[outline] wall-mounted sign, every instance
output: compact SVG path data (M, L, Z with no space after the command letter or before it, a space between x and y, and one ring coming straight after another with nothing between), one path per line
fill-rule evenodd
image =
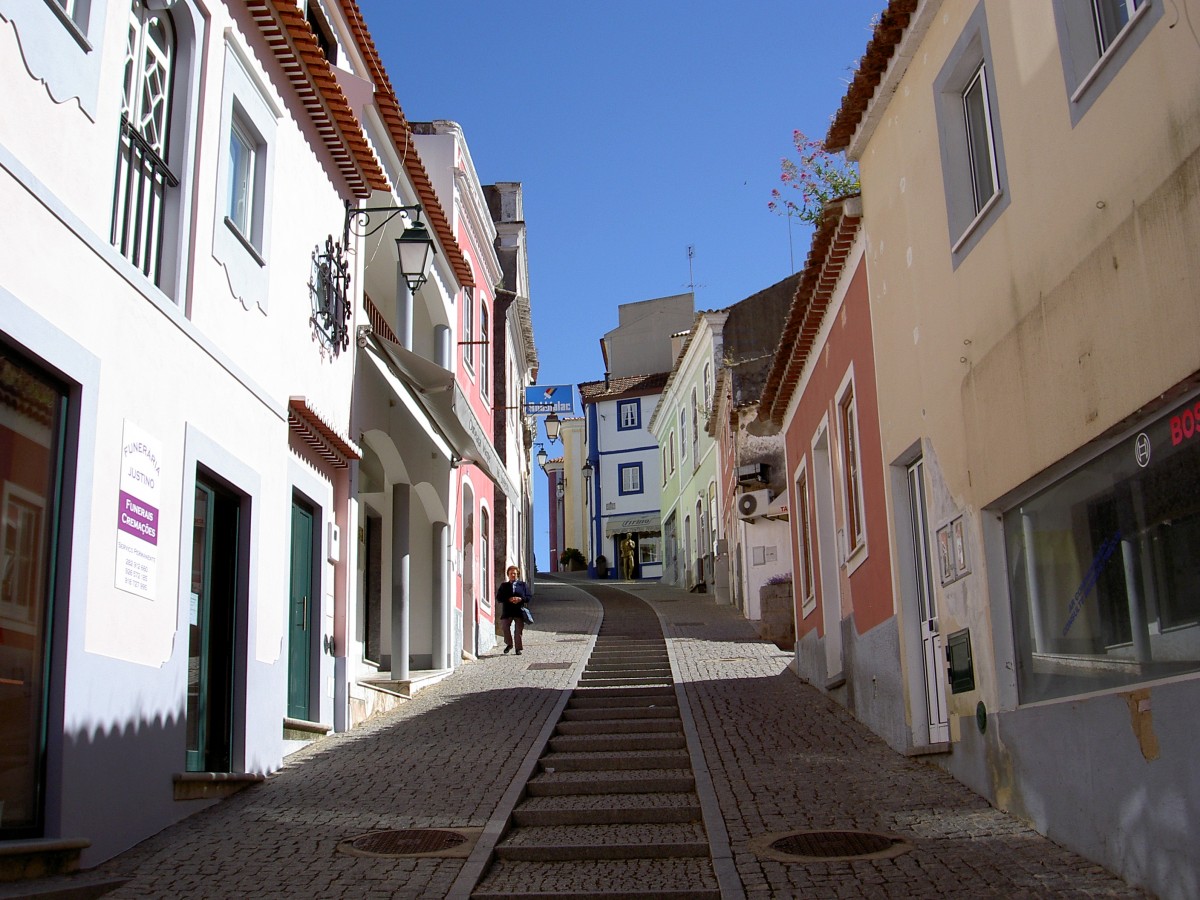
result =
M573 403L573 393L571 385L533 385L525 388L525 415L572 414L574 410Z
M126 419L123 430L117 527L115 587L148 599L155 599L160 518L161 474L161 443Z

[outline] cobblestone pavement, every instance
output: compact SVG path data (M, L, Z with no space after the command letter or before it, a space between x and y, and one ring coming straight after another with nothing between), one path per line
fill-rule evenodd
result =
M988 803L935 766L898 754L825 695L799 680L787 666L793 655L759 639L753 626L732 609L706 598L648 583L630 588L658 610L672 653L677 683L684 684L739 876L748 898L1052 898L1147 897L1098 866L1068 851ZM893 858L812 864L778 861L755 852L755 837L807 829L872 831L904 837L914 848Z
M337 850L338 843L377 830L419 828L484 828L493 816L557 703L576 681L602 617L599 603L576 588L546 584L536 587L535 623L524 630L524 655L502 654L502 645L419 693L397 709L374 717L349 733L332 735L289 757L284 768L271 778L185 820L99 867L104 874L130 876L132 880L105 898L353 898L357 900L425 900L447 896L465 861L461 858L387 858L350 856ZM566 662L567 668L532 668L538 664Z
M462 885L506 818L567 693L578 677L603 614L599 603L583 590L589 582L568 576L564 583L538 581L535 625L526 630L523 657L494 652L463 666L398 709L295 754L274 777L168 829L88 874L130 878L111 898L432 898L465 896ZM710 810L718 808L744 895L749 898L1072 897L1147 897L997 810L934 766L897 754L817 690L801 682L787 667L791 655L759 639L740 614L707 598L648 583L607 582L649 602L659 614L711 779ZM797 829L862 829L899 835L911 841L914 849L890 859L812 864L773 860L753 849L756 837ZM429 827L482 830L474 858L361 858L337 851L338 843L374 830ZM538 663L568 663L567 668L535 668Z

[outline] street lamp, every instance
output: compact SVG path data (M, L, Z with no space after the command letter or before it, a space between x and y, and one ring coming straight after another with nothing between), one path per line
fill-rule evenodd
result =
M544 470L548 459L548 454L543 445L539 443L538 445L539 449L536 455L538 465Z
M561 421L556 414L552 413L544 419L544 425L547 438L552 444L559 439L561 425Z
M420 205L386 207L354 207L346 200L346 210L343 246L348 246L350 233L363 238L377 232L398 216L408 221L401 236L395 239L400 266L400 273L413 293L427 281L432 259L436 253L435 242L421 219L422 209Z

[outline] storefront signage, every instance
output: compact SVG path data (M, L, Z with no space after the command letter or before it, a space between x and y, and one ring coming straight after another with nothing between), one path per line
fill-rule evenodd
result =
M572 414L574 410L573 403L573 393L570 385L537 385L525 387L525 415Z
M126 419L123 430L117 524L115 585L118 589L153 600L156 593L157 560L160 525L161 469L161 443Z

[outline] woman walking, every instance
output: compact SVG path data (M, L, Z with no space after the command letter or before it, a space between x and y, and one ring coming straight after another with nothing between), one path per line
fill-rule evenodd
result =
M515 566L509 566L506 573L509 579L498 587L496 597L497 603L500 607L505 646L504 653L509 653L515 646L516 654L521 656L523 649L522 639L527 605L530 599L528 587L525 582L519 580L520 570Z

